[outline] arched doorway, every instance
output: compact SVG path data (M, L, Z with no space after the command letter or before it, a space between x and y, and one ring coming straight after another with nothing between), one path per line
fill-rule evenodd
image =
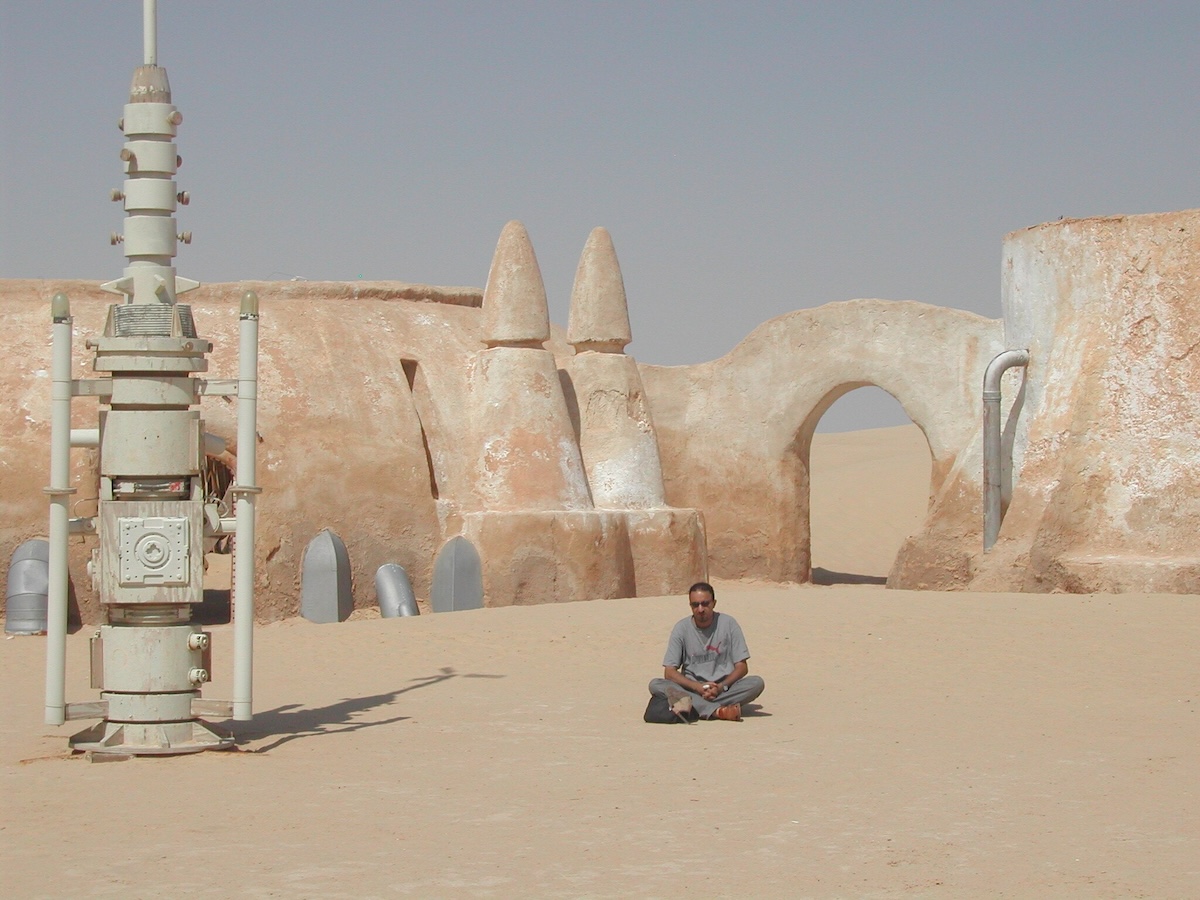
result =
M925 439L932 462L924 490L943 491L979 435L978 385L988 361L1003 347L1003 323L966 313L905 301L854 300L786 314L761 325L722 359L694 367L645 367L641 369L658 435L668 501L674 506L704 511L710 574L720 578L753 578L800 582L810 580L809 460L811 441L824 414L846 394L875 385L897 399ZM940 494L937 515L945 508Z
M884 584L903 541L922 526L928 510L932 461L927 439L892 396L872 385L853 390L835 401L821 416L809 450L809 522L813 584Z

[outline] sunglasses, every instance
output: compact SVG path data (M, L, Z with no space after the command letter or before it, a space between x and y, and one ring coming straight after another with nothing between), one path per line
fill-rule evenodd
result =
M702 607L707 608L713 606L714 601L710 599L696 602L698 601L689 601L689 604L692 609L696 609Z

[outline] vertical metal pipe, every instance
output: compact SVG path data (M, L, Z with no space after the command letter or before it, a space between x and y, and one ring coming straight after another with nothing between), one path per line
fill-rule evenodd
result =
M983 394L983 424L984 434L983 457L984 479L984 507L983 548L985 552L991 549L997 538L1000 525L1001 496L1001 476L1000 465L1001 449L1000 400L1001 396L999 391L992 392L985 390Z
M69 528L68 497L74 491L70 486L70 437L72 382L72 323L68 298L60 292L52 298L52 356L51 367L52 385L50 455L50 483L46 491L50 495L49 538L45 724L60 725L65 722L65 676L68 586L69 581L67 560Z
M259 301L255 292L245 292L241 302L239 336L238 429L236 478L236 521L234 586L234 684L233 719L240 721L252 719L255 543L255 499L260 490L256 482L258 333Z
M143 7L143 32L144 54L144 66L157 66L157 29L156 0L144 0Z
M1002 519L1002 485L1001 396L1000 385L1003 374L1011 367L1028 365L1029 359L1028 350L1007 350L996 356L989 364L984 375L982 396L984 408L983 413L984 520L983 549L987 552L996 542Z

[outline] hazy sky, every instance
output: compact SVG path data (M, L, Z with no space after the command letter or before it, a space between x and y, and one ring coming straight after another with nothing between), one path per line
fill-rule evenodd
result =
M1007 231L1058 218L1185 209L1200 205L1200 2L1034 3L365 2L160 1L158 51L182 114L179 185L193 200L176 218L195 238L176 258L179 274L206 282L301 277L313 280L384 279L482 287L500 229L509 218L525 222L541 264L554 321L565 325L574 268L591 227L604 224L612 234L624 274L635 338L628 351L645 363L680 364L718 358L766 319L797 309L858 297L919 300L999 317L1000 242ZM133 70L142 60L141 1L0 0L0 277L115 278L125 261L107 235L121 230L122 210L107 194L122 182L120 117ZM844 397L822 420L822 431L904 422L899 406L874 388Z

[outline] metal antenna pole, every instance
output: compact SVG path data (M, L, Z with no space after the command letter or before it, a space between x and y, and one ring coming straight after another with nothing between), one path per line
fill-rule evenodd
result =
M52 300L52 388L50 485L45 489L50 498L49 527L48 595L45 724L60 725L66 721L65 684L69 578L68 566L69 496L75 492L70 486L70 436L72 385L72 320L67 297L59 292Z
M144 56L144 65L151 66L157 65L157 29L156 0L144 0L143 30Z

